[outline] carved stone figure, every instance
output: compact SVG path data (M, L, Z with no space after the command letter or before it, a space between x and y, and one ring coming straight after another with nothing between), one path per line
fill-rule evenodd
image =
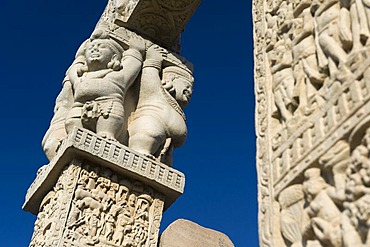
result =
M140 0L117 0L116 3L116 7L115 5L117 12L117 19L121 20L122 21L127 21L128 18L139 1Z
M151 46L147 52L143 68L137 107L136 111L130 116L128 129L129 133L129 148L157 159L167 164L172 165L172 149L183 144L187 135L187 128L185 122L185 116L182 109L188 104L192 93L192 88L193 78L189 72L177 67L168 67L163 70L162 81L160 77L160 73L163 58L159 47Z
M314 19L311 13L308 3L304 1L297 5L295 10L295 14L300 16L295 19L295 36L293 40L292 51L294 63L293 69L296 82L295 91L299 99L299 105L297 111L299 111L301 115L306 115L312 112L316 99L318 96L317 92L321 87L324 81L324 76L320 70L317 62L316 49L314 37ZM304 8L305 6L309 7Z
M320 169L312 168L305 171L305 180L303 183L303 189L308 203L308 207L304 209L308 214L310 218L309 224L305 231L307 235L309 230L312 230L315 238L320 241L323 246L341 247L342 239L340 226L341 218L341 213L333 201L328 194L329 186L320 175Z
M127 90L133 83L140 71L142 63L142 53L145 48L144 42L138 38L132 37L129 50L123 52L121 46L114 40L107 38L100 38L94 39L86 45L84 53L86 64L77 64L70 69L69 76L72 88L74 92L74 104L66 119L66 127L67 133L71 131L73 127L85 127L108 139L117 140L122 131L122 127L124 119L124 100Z
M304 196L302 188L302 185L293 185L282 192L279 197L279 202L281 207L280 222L282 235L290 242L292 247L298 247L302 246L302 227L304 224L304 213L303 208L304 200Z
M275 45L275 49L271 52L270 59L272 63L272 71L274 82L273 88L274 92L274 99L276 107L278 112L275 113L275 115L279 113L281 117L282 122L284 123L288 121L293 117L293 113L297 107L297 103L293 97L295 81L293 74L292 64L293 60L291 52L291 43L288 39L279 41Z
M318 1L318 3L315 3L318 8L315 11L315 20L317 40L319 45L318 48L318 60L319 64L322 69L329 69L330 76L334 74L337 70L338 64L344 64L347 58L347 54L345 48L345 42L342 41L346 39L341 35L339 24L338 26L341 11L340 2L337 0L330 0L328 1Z
M254 0L255 75L257 146L257 166L259 177L259 200L260 246L266 247L295 246L309 247L328 246L368 246L370 242L369 238L370 158L370 106L370 58L370 5L367 0L266 0Z
M186 23L201 1L199 0L153 1L131 0L108 0L107 5L91 37L82 44L78 50L74 61L66 73L61 90L56 101L53 118L41 144L50 163L40 168L34 181L27 192L24 209L38 215L30 247L61 246L94 246L99 247L112 246L141 247L158 246L159 227L163 211L168 208L183 192L185 179L182 173L168 166L172 164L172 150L184 143L187 133L183 109L189 102L192 92L193 80L190 63L179 54L180 48L179 39Z
M346 171L349 164L349 146L347 142L341 140L333 146L333 148L325 155L320 158L320 164L324 166L325 169L329 169L332 170L335 187L335 192L330 195L331 198L336 199L341 204L345 199L345 191Z
M370 160L369 156L370 140L370 128L367 128L361 141L361 144L356 147L352 152L349 166L346 171L346 199L343 204L344 208L343 224L343 231L345 232L344 239L344 246L365 246L370 243L370 239L369 237L370 233L369 229L370 225L370 181Z

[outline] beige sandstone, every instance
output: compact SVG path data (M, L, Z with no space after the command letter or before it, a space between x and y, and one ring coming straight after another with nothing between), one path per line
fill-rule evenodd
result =
M289 1L271 0L253 0L254 19L256 118L257 146L257 164L259 191L259 228L260 246L362 247L370 246L370 144L370 5L368 1L320 0Z
M37 215L30 247L56 246L71 247L75 246L116 247L157 247L159 229L163 211L167 209L183 192L185 184L185 175L171 167L173 162L172 151L184 143L187 135L186 118L183 110L190 101L194 79L192 75L192 65L183 57L178 54L180 50L180 35L187 22L199 4L201 0L172 0L168 1L136 0L109 0L103 14L91 36L79 48L72 64L67 71L59 94L57 98L53 118L42 142L43 149L50 162L38 170L36 178L28 190L23 208L32 213ZM152 18L161 20L154 23L149 22Z
M160 247L234 247L234 246L230 239L224 234L220 232L207 228L201 226L195 223L188 220L183 219L179 219L169 225L162 234L160 238Z

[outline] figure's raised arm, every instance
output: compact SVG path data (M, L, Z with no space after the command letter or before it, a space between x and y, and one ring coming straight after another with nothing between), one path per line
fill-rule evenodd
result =
M114 72L111 76L119 80L126 85L130 85L136 78L140 72L142 67L143 61L143 55L145 51L145 43L144 39L135 34L131 34L129 42L129 50L124 51L122 61L122 69Z

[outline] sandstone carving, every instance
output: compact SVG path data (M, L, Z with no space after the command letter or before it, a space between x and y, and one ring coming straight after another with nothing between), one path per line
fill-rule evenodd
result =
M138 181L116 176L111 170L88 164L81 165L71 165L59 179L54 189L48 193L41 205L37 220L35 224L35 229L30 246L55 246L51 243L58 243L61 238L60 234L64 232L64 242L79 246L83 245L102 246L148 246L149 236L153 231L149 232L150 227L153 227L154 221L161 220L153 216L156 210L162 211L161 206L155 207L156 203L163 206L163 196L149 187ZM61 181L70 181L78 186L74 190L66 191L66 184ZM71 209L68 217L62 214L63 204L70 205ZM121 194L115 194L120 191L126 191ZM65 220L61 221L62 216Z
M55 156L61 144L73 127L83 127L95 132L108 139L115 140L168 165L172 165L172 149L182 145L186 138L186 129L185 116L183 109L189 102L192 92L193 79L191 70L192 66L184 59L122 27L116 25L112 30L102 22L97 27L91 37L83 43L77 52L75 60L66 73L62 89L56 101L55 113L50 126L43 139L42 145L47 156L50 160ZM146 124L149 118L152 123Z
M185 122L185 115L182 110L189 102L192 92L192 87L193 79L190 73L174 66L166 67L163 71L161 82L160 73L163 58L159 47L152 46L148 50L144 64L142 74L137 107L134 113L130 116L128 129L129 133L129 147L141 153L157 158L162 162L171 165L172 163L172 150L184 143L187 134L187 130Z
M67 133L71 131L73 127L85 127L108 139L117 140L121 133L125 115L124 112L124 101L127 90L133 83L140 71L142 64L142 53L145 49L145 45L144 41L133 36L130 41L130 48L123 52L121 46L115 41L111 39L102 37L96 38L95 37L87 43L83 53L84 64L76 63L70 68L68 75L71 89L73 92L73 105L66 118L65 125Z
M192 75L192 64L180 55L180 35L189 19L199 4L200 0L163 1L159 0L108 0L107 5L91 36L81 44L76 54L75 59L65 74L61 90L56 100L53 119L42 141L42 146L50 162L39 169L36 178L28 190L23 208L32 213L37 215L30 247L62 246L67 247L79 246L112 247L158 247L158 236L162 214L184 191L185 175L172 168L173 158L173 150L184 143L187 135L186 119L183 110L190 101L194 79Z
M350 1L334 0L324 1L312 0L296 1L254 0L253 9L255 32L255 81L256 103L257 165L259 184L259 208L260 246L369 246L369 187L367 171L369 157L368 136L370 105L370 81L369 4L365 1Z

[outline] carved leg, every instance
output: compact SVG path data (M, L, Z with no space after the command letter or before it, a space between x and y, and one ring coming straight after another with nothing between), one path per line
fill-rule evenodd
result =
M342 217L341 227L342 229L343 247L349 247L358 246L362 246L362 242L360 237L355 228L354 228L347 215L343 214Z
M165 129L162 124L156 119L150 116L146 116L136 119L129 127L129 147L138 152L148 155L154 155L159 149L161 145L165 142L166 138Z
M68 117L65 122L65 126L67 134L68 133L70 133L74 127L78 127L82 128L83 126L81 120L81 118L79 117Z
M120 135L122 131L122 124L124 120L124 117L116 115L117 114L109 114L109 117L107 118L102 117L102 116L98 118L96 126L96 132L98 135L103 137L109 139L117 140Z

